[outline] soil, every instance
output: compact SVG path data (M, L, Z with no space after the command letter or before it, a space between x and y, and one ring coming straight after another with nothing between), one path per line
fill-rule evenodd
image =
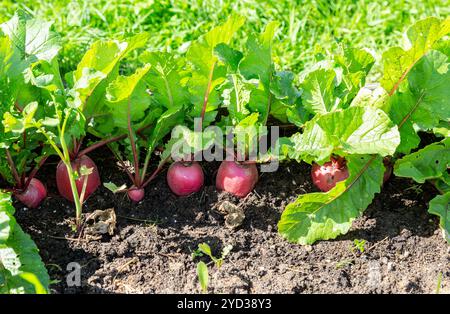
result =
M146 189L146 197L141 203L133 204L122 194L113 194L102 186L83 206L86 213L99 209L115 208L117 224L114 236L105 235L99 240L78 239L72 229L74 212L74 206L57 195L54 170L57 162L50 162L37 175L48 187L50 196L37 210L28 210L16 202L18 220L35 241L52 279L56 281L51 287L53 293L199 293L200 289L195 266L200 259L209 264L210 281L208 292L213 293L434 293L441 281L440 292L450 292L450 249L442 237L437 218L426 213L428 202L437 192L429 185L418 186L409 180L392 177L361 218L356 221L349 233L334 240L317 242L314 246L302 246L288 243L277 232L277 224L284 207L299 194L314 191L309 178L310 167L305 164L292 163L280 166L278 172L262 174L254 192L244 199L238 199L216 190L213 182L219 163L203 164L207 181L203 191L185 198L176 197L168 190L164 172ZM108 151L99 151L92 156L99 167L103 182L128 183L126 174L117 167ZM241 207L246 216L242 225L235 230L225 227L223 214L218 211L219 204L227 200ZM232 251L225 257L222 267L216 268L207 257L192 257L199 243L209 243L215 256L219 256L225 246L232 245ZM81 265L81 286L69 288L66 282L67 265L74 261ZM366 241L364 252L360 252L354 245L354 239Z

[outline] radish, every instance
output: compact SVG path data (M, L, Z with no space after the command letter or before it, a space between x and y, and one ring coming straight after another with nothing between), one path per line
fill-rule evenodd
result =
M129 198L134 202L139 202L144 198L145 194L145 192L143 188L141 188L131 187L127 192Z
M196 162L174 162L169 168L167 175L167 182L172 192L179 196L186 196L199 191L202 187L204 183L204 176L203 171L200 165Z
M312 167L312 171L311 174L314 185L324 192L327 192L333 188L334 188L337 183L344 180L348 178L349 175L347 167L345 164L345 158L331 158L331 161L326 163L322 166L318 164L314 163Z
M234 161L223 161L220 166L218 172L216 179L216 185L217 189L226 191L238 197L244 197L252 191L258 180L258 171L256 166L254 163L248 164L239 163Z
M37 208L46 197L47 195L47 191L45 187L41 181L35 178L32 178L28 186L24 191L16 192L15 195L17 199L29 208Z
M85 201L101 184L99 173L97 167L92 159L85 155L84 155L71 162L72 170L80 173L81 166L85 166L87 168L92 168L92 173L87 176L87 183L84 198ZM70 184L68 172L66 166L61 160L57 167L56 177L57 187L60 194L62 196L68 200L74 202L73 195ZM85 176L80 176L76 181L76 185L79 195L81 194L85 180Z
M331 190L337 183L344 180L349 177L348 170L345 164L345 158L332 158L331 161L326 163L322 166L317 164L313 164L312 171L312 178L314 185L324 192ZM383 176L383 184L388 181L392 173L392 166L389 158L384 158L383 163L386 169Z

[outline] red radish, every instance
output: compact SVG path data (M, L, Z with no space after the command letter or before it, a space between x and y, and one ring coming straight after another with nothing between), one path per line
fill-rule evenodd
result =
M134 202L139 202L144 198L145 194L145 192L143 188L139 189L135 187L133 187L129 189L127 193L129 198Z
M199 191L202 187L204 183L204 176L203 171L200 165L196 162L174 162L169 168L167 175L167 182L172 192L179 196L186 196Z
M252 191L258 180L258 171L255 163L247 164L240 163L233 161L223 161L220 166L217 174L216 181L216 185L217 189L226 191L238 197L244 197Z
M313 184L321 190L321 191L326 192L334 188L337 183L344 180L348 178L349 175L348 170L345 164L345 159L341 158L332 158L330 162L327 162L322 166L318 164L313 164L311 173Z
M47 191L45 187L41 181L35 178L32 178L26 190L16 194L15 195L17 199L29 208L37 208L40 204L47 196Z
M92 173L88 175L86 188L84 198L85 201L101 184L99 173L97 167L93 161L88 156L84 155L83 156L71 162L72 170L80 173L81 166L85 166L87 168L92 168ZM74 201L67 169L64 163L61 160L57 167L56 177L57 185L58 190L61 196L72 202ZM85 176L80 176L76 181L76 185L79 195L81 194L83 187Z

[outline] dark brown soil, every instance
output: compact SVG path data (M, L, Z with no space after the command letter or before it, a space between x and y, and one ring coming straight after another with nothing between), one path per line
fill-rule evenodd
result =
M392 178L348 234L333 241L321 241L312 246L300 246L286 242L277 232L277 223L284 206L299 194L311 191L308 165L292 163L281 167L277 173L263 173L254 193L241 200L216 192L213 182L218 163L204 164L207 181L203 192L182 199L172 195L165 182L165 174L160 175L146 190L146 199L135 206L122 194L114 195L103 187L86 202L85 212L114 207L118 216L116 234L96 241L65 239L76 237L71 228L74 212L73 205L57 196L54 181L55 164L49 162L38 176L49 185L50 197L38 210L27 210L17 203L17 217L24 228L36 242L52 278L58 282L51 286L54 293L200 293L196 272L197 258L193 260L192 253L200 243L208 243L217 257L226 245L234 246L220 269L209 266L210 277L209 292L214 293L435 293L441 277L441 292L450 292L450 250L441 235L436 218L427 213L427 203L436 194L431 186L418 186L408 180ZM233 231L225 227L223 215L216 208L225 199L240 205L245 211L246 217L242 226ZM119 185L127 182L127 176L116 167L113 160L102 156L108 156L108 152L99 152L94 156L105 183L111 181ZM75 261L82 266L80 287L68 287L66 283L67 264ZM366 241L364 254L358 251L352 242L356 239Z

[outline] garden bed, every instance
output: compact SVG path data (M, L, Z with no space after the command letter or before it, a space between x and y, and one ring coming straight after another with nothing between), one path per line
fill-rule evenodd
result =
M445 242L450 243L450 117L448 109L450 18L427 17L416 22L408 28L403 46L373 50L341 43L337 52L313 48L317 63L299 73L290 71L273 48L279 41L280 21L269 21L256 35L245 31L246 18L236 13L204 34L181 45L179 53L146 49L153 34L146 32L94 42L70 73L60 66L65 39L55 32L51 22L38 19L21 9L8 21L0 25L0 47L3 66L0 70L0 261L0 293L326 293L437 293L450 291L449 249ZM258 172L257 168L277 161L285 162L277 172ZM241 161L220 163L225 154ZM28 232L41 250L41 257Z
M312 246L291 245L277 233L277 223L285 206L300 194L314 191L309 179L310 165L294 163L282 165L277 172L263 174L254 192L244 199L240 200L216 191L213 181L206 181L203 191L186 198L178 198L171 193L165 181L165 175L160 175L146 190L146 198L135 206L122 194L113 194L102 186L84 205L84 213L114 207L117 215L117 227L114 236L105 236L100 240L88 241L83 237L78 240L71 228L73 221L73 205L60 197L55 186L54 161L49 161L38 176L47 182L50 196L37 210L24 210L22 205L16 203L18 221L35 241L52 278L60 281L51 286L52 292L61 293L196 293L201 292L195 268L199 258L193 259L192 253L200 243L208 243L217 257L225 245L234 246L220 269L210 266L209 292L214 293L435 293L442 277L440 292L450 292L450 249L441 235L437 217L427 214L428 201L437 194L431 184L415 188L411 180L393 177L388 181L361 218L356 221L348 234L331 241L321 241ZM104 182L126 183L126 174L118 170L113 158L109 158L108 151L100 151L94 155ZM242 225L235 230L225 228L223 215L216 209L226 199L244 208L246 217ZM66 264L76 262L82 266L80 287L68 287L66 283ZM203 163L206 178L213 179L219 163ZM354 239L366 241L363 253L353 243Z

